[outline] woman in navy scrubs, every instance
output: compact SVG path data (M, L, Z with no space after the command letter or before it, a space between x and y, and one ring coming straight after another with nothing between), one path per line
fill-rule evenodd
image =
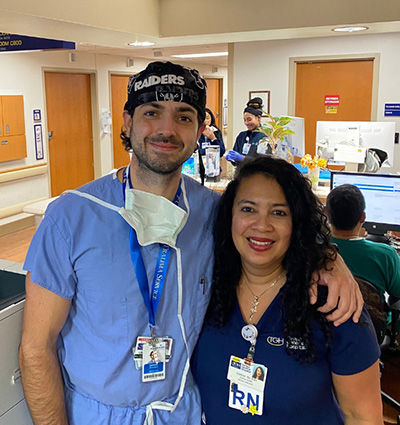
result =
M262 109L263 107L261 98L257 97L250 100L244 110L243 115L244 123L248 130L239 133L232 150L228 151L225 157L228 161L237 163L243 160L246 155L257 152L258 145L261 140L267 138L266 134L258 130L261 124Z
M359 324L350 320L337 327L327 321L322 313L309 303L308 293L313 274L317 270L329 267L329 262L337 257L335 247L329 243L330 234L322 206L312 192L310 184L295 167L283 160L264 156L257 156L241 163L235 180L230 183L221 199L215 229L215 262L213 292L204 327L192 360L192 370L199 387L207 425L233 424L296 425L383 424L380 394L379 360L380 352L370 318L364 309ZM263 380L255 378L258 367L264 371Z

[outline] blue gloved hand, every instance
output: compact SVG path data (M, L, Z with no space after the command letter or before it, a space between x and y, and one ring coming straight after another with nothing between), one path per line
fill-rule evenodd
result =
M243 160L243 155L242 155L237 152L233 150L229 150L226 154L225 156L226 160L230 161L231 162L236 161L234 162L239 162Z

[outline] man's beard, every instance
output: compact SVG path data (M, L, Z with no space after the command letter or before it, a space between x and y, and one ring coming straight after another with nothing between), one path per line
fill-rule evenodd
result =
M157 174L166 175L174 173L181 168L182 164L187 160L190 155L188 157L182 150L180 156L173 155L173 159L169 159L170 153L159 152L159 156L150 155L147 149L148 143L168 143L177 147L179 151L183 143L183 142L172 136L171 137L159 136L149 136L144 138L144 140L142 144L135 143L134 137L131 137L131 143L133 154L137 159L140 169L146 169Z

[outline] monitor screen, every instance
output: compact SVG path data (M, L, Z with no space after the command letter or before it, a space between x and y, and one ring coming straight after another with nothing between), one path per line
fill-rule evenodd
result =
M292 119L285 127L293 131L295 134L284 135L283 146L289 146L290 152L293 156L302 157L305 153L305 133L304 118L285 115L278 116L280 117L288 117ZM269 120L268 118L262 118L261 122L264 126Z
M392 167L394 162L394 152L395 122L375 122L361 121L357 122L351 121L318 121L316 132L316 153L318 153L318 143L325 140L327 145L322 152L322 156L332 164L333 159L334 149L340 143L348 145L352 143L357 144L354 138L355 133L359 138L359 146L366 148L376 148L385 151L389 158L381 165L384 167Z
M304 122L304 118L296 117L291 116L292 120L286 127L295 132L295 134L290 134L285 136L284 142L290 149L293 156L302 157L305 153L305 143Z
M400 175L382 174L352 173L332 171L331 176L331 190L343 184L351 184L357 186L361 191L365 199L366 207L366 221L363 226L369 234L376 235L383 235L388 231L400 231Z

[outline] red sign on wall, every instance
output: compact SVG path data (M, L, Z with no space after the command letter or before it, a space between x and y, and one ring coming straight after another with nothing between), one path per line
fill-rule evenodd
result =
M325 95L325 106L330 105L339 105L340 100L340 96L338 95Z

